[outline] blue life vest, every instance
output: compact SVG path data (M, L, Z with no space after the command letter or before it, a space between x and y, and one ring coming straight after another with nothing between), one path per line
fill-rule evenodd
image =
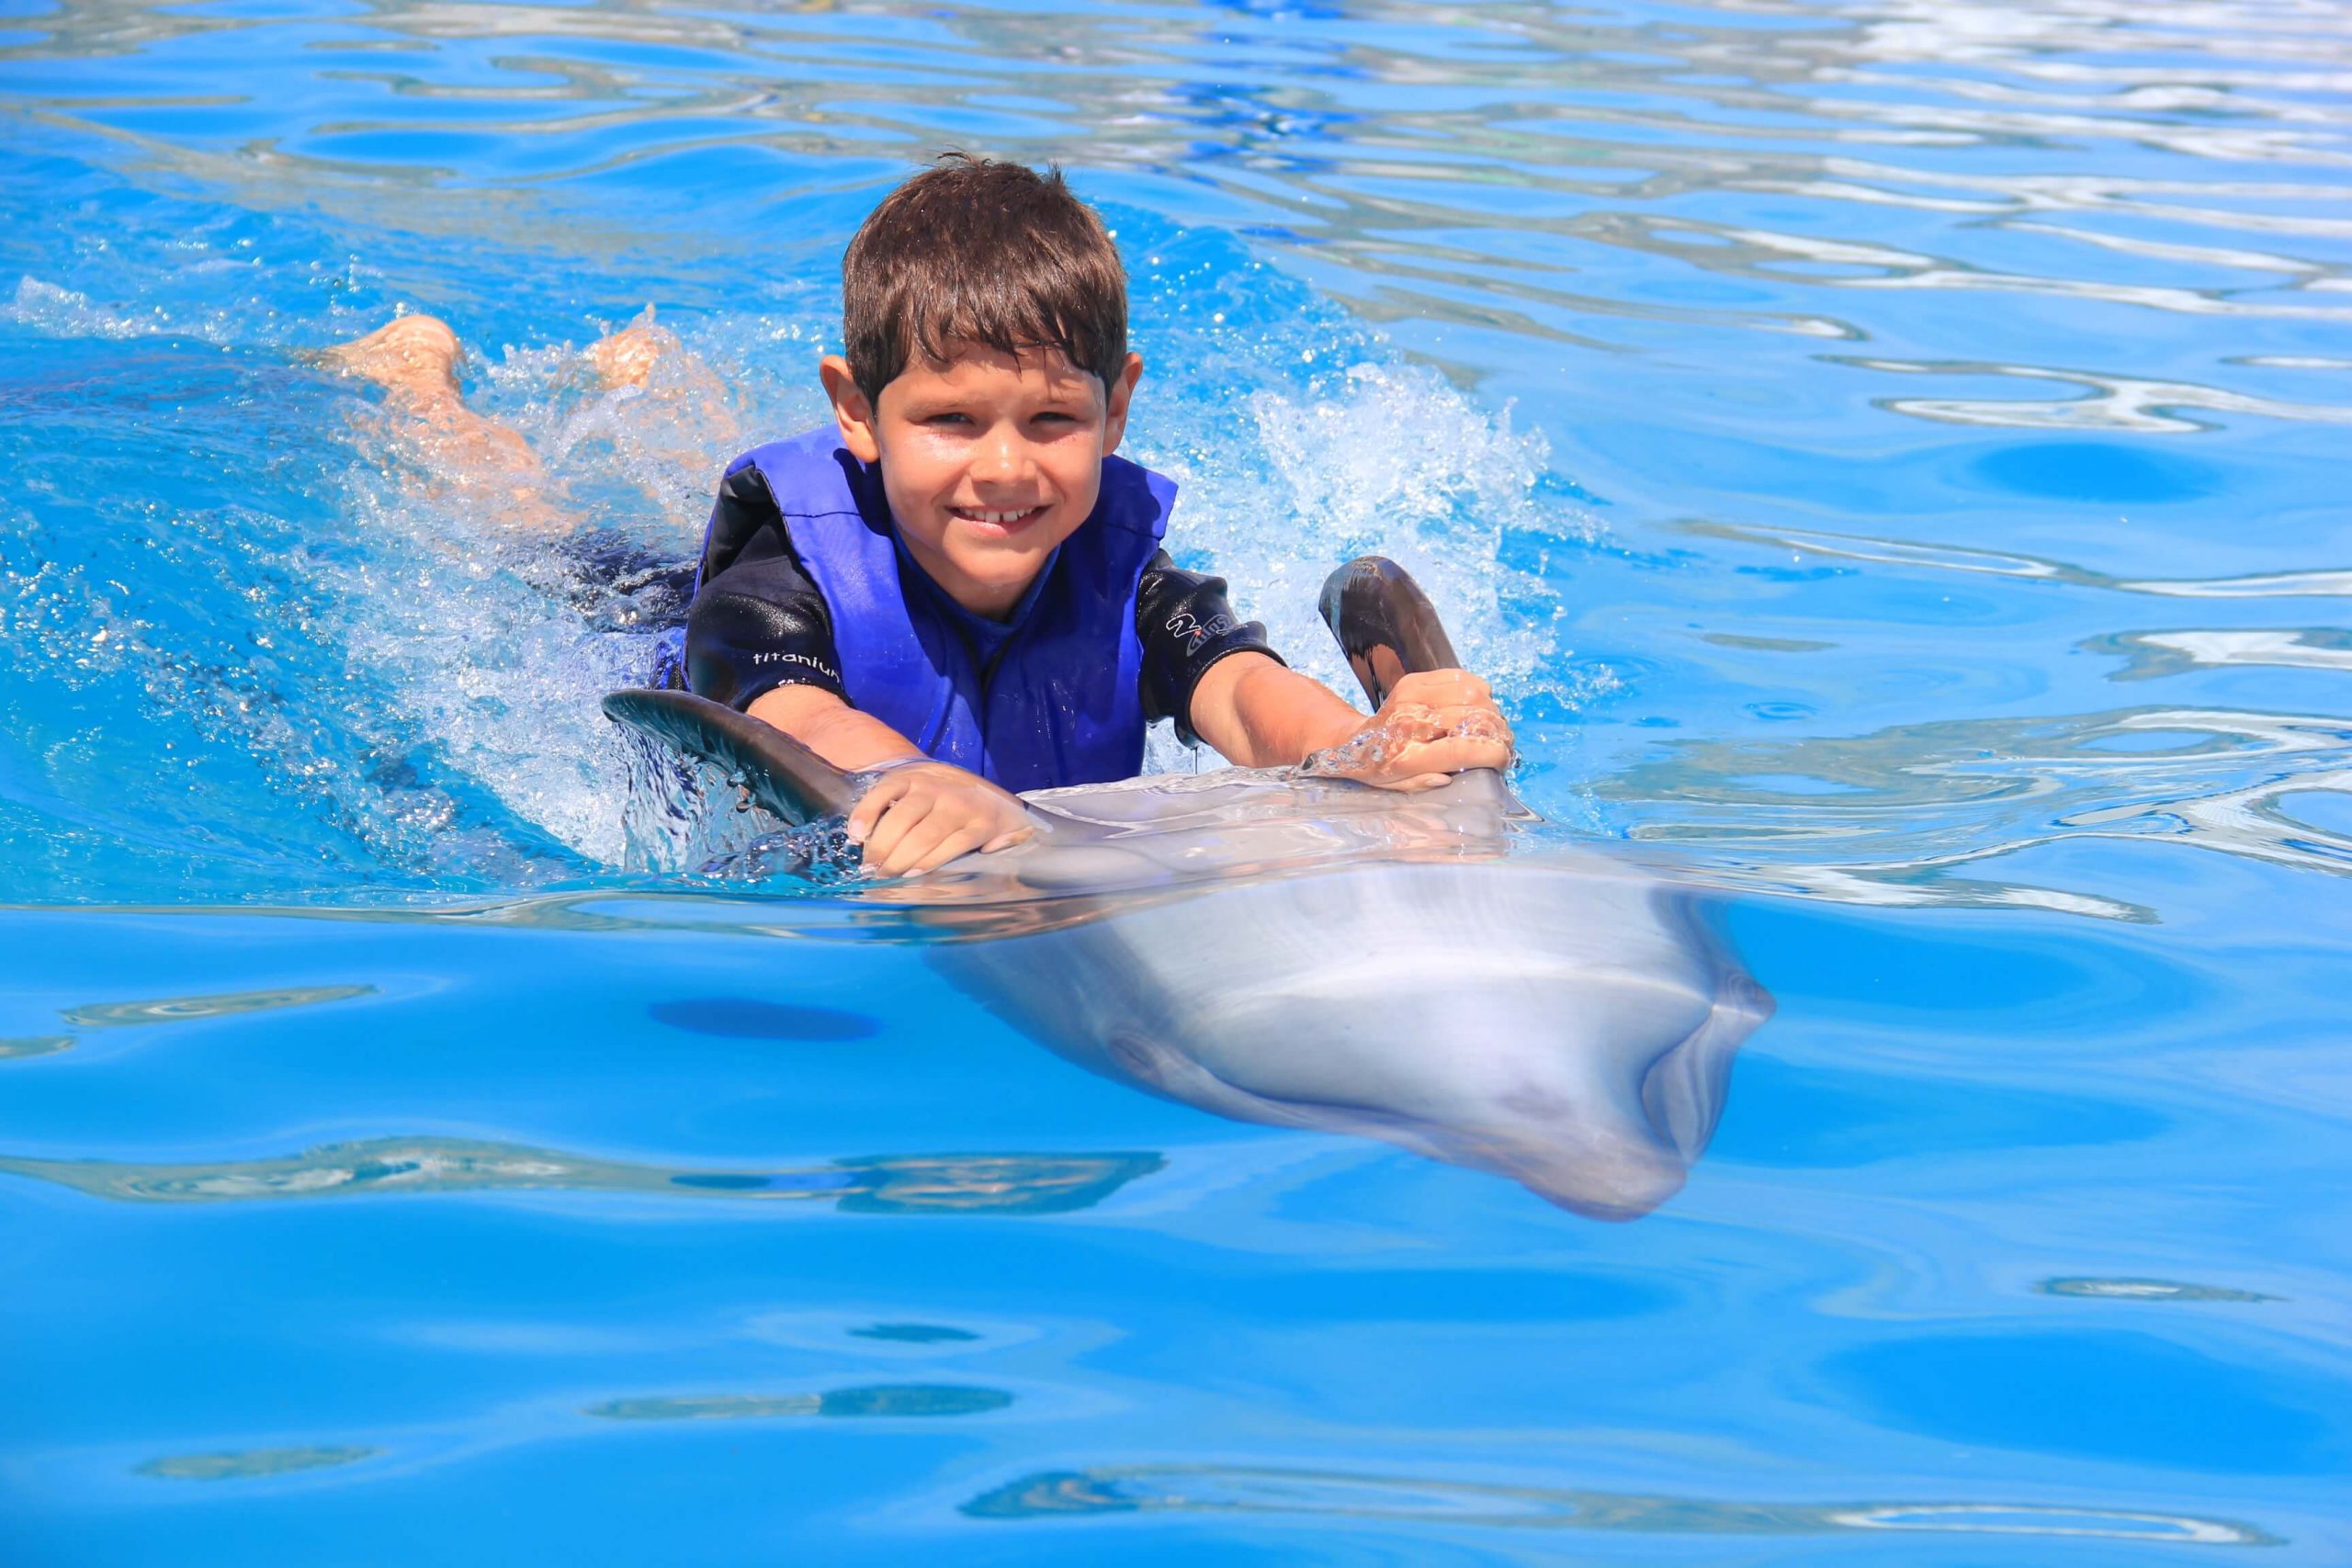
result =
M785 518L793 547L827 602L848 701L910 739L931 757L970 770L1012 791L1113 781L1139 773L1146 727L1140 691L1141 647L1134 626L1140 578L1159 545L1177 491L1173 481L1114 456L1104 458L1099 502L1046 566L1012 633L984 663L956 623L954 602L924 576L899 542L877 468L860 463L828 428L756 448L729 465L728 473L756 466ZM706 538L702 570L723 570Z

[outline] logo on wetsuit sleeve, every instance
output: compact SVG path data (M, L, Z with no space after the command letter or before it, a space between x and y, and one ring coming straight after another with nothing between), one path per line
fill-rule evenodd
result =
M1234 630L1238 624L1230 613L1219 613L1204 623L1189 611L1180 611L1166 623L1166 629L1173 636L1183 640L1183 651L1188 655L1194 652L1208 639Z
M838 684L841 679L837 671L816 657L794 650L763 650L752 653L748 660L755 667L781 662L800 665L815 671L828 681Z

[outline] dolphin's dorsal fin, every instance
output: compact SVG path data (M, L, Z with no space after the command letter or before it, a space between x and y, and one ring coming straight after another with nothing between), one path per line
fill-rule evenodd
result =
M688 754L711 761L740 781L761 805L795 826L847 813L862 791L861 779L840 770L775 727L706 698L675 690L633 689L606 694L600 705L608 717Z
M1408 573L1393 559L1365 555L1334 570L1323 586L1318 607L1374 708L1377 709L1403 675L1460 667L1454 650L1432 604Z

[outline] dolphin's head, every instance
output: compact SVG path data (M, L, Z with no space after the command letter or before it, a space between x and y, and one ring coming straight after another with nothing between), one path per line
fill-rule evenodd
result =
M1057 952L1059 1005L1046 1033L1111 1075L1223 1116L1377 1137L1442 1160L1505 1175L1561 1207L1607 1220L1638 1218L1674 1194L1710 1138L1723 1104L1733 1053L1771 1010L1769 999L1723 953L1679 889L1647 876L1585 862L1532 868L1481 864L1387 865L1179 899L1119 923L1073 932Z
M1504 949L1433 965L1392 953L1309 989L1295 988L1254 1020L1229 1018L1236 1038L1256 1037L1256 1049L1216 1050L1200 1039L1153 1053L1142 1073L1156 1089L1233 1114L1376 1136L1439 1159L1506 1176L1555 1204L1597 1219L1637 1219L1676 1194L1709 1140L1723 1107L1733 1053L1770 1012L1770 999L1744 976L1694 962L1677 972L1567 964L1537 949ZM1216 1085L1199 1082L1215 1064Z

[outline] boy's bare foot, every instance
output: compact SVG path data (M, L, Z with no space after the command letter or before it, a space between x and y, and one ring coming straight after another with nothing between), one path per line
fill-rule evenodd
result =
M590 345L587 354L605 389L611 389L626 386L645 386L657 359L678 349L680 340L667 329L642 320Z
M616 456L639 481L655 492L684 530L696 528L707 510L707 473L716 454L740 449L741 429L728 389L717 376L672 330L655 323L650 305L633 322L589 345L583 355L610 400L602 411L602 432L613 441Z
M445 322L431 315L413 314L398 317L382 327L357 339L324 350L316 356L322 367L367 380L420 404L456 399L459 395L456 364L461 349L454 333Z
M432 476L436 491L495 508L510 525L557 530L571 525L545 500L542 465L517 431L465 407L457 374L460 344L447 323L428 314L402 315L367 335L320 353L314 361L322 367L382 387L392 435Z

